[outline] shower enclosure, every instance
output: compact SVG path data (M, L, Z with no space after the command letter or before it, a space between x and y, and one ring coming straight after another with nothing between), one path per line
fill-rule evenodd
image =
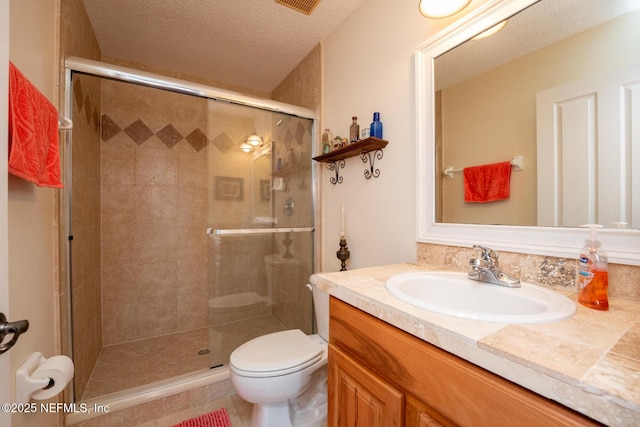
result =
M70 346L76 369L74 392L76 402L227 364L231 351L247 340L269 332L297 328L312 334L313 322L311 292L305 287L314 265L314 197L311 160L314 129L313 115L295 107L264 108L248 98L218 100L200 86L194 91L169 78L170 85L158 84L158 77L143 73L128 80L83 70L71 72L73 132L64 145L66 184L63 218L68 218L67 255Z

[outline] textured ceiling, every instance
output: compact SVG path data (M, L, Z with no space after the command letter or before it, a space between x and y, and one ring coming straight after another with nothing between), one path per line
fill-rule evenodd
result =
M127 61L134 61L154 68L188 75L269 94L311 50L317 43L324 40L363 0L321 0L310 16L269 0L83 0L103 55Z

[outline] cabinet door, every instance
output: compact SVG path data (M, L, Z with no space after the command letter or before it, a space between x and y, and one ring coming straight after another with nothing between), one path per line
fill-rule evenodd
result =
M433 408L427 405L423 402L410 395L405 395L406 403L405 426L408 427L454 427L457 425L449 420Z
M403 423L404 398L403 394L387 383L378 378L336 347L329 344L329 404L328 427L401 427Z

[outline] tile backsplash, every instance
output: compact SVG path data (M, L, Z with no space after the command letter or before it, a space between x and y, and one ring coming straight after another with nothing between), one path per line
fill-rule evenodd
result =
M554 289L572 292L576 291L575 282L577 259L504 252L500 252L500 267L507 273L527 282ZM458 271L468 271L468 261L473 255L473 249L465 247L448 246L423 243L417 243L417 263L435 265ZM640 302L640 267L617 264L609 264L609 296L633 301Z

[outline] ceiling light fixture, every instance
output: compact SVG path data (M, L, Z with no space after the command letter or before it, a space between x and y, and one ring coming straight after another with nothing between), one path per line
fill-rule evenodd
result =
M503 29L507 24L508 20L505 20L482 32L471 39L474 40L478 40L489 37L495 34Z
M419 5L420 13L426 17L431 18L444 18L452 15L462 10L469 4L471 0L420 0Z

